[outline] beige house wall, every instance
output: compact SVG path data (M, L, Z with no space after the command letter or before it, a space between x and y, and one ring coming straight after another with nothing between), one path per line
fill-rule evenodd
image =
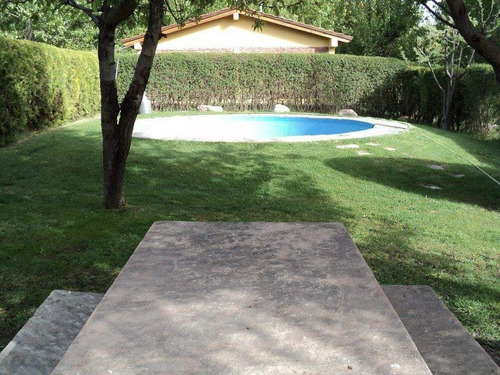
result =
M333 52L332 44L332 38L328 38L283 26L267 22L261 30L254 30L255 19L240 14L236 21L232 16L226 17L190 28L182 29L161 39L158 45L158 51L212 50L229 50L236 52L253 49L288 50L307 48L323 48Z

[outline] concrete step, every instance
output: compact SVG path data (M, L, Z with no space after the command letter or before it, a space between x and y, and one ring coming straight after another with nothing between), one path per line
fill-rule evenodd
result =
M374 276L343 226L335 223L221 223L157 222L151 228L62 359L53 374L189 374L391 374L431 374L428 368Z
M0 354L0 375L47 375L51 373L71 344L102 298L102 294L72 292L60 290L54 290L8 345L4 349Z
M487 354L448 309L442 303L437 295L428 286L382 285L383 289L415 343L421 355L434 375L457 374L471 375L498 374L500 370ZM102 298L102 294L72 292L55 290L43 303L32 318L0 355L0 375L49 375L57 365L85 322Z
M417 286L383 285L383 290L406 328L432 373L436 375L500 375L500 369L485 351L467 331L453 314L443 303L429 286Z
M79 337L76 349L72 348L54 374L135 373L232 373L286 374L301 370L295 373L401 374L430 373L426 366L416 370L406 366L419 364L420 354L433 374L500 374L500 370L430 288L425 286L383 286L383 292L344 229L336 224L271 224L257 223L237 224L191 223L160 223L149 232ZM102 298L100 294L71 292L55 290L0 355L0 375L47 375L52 372ZM102 370L102 363L115 365L124 361L125 367ZM85 358L74 364L75 351ZM326 360L331 363L322 367L313 367ZM132 344L139 346L127 357ZM397 353L403 353L403 361L396 358ZM408 348L415 347L418 357Z

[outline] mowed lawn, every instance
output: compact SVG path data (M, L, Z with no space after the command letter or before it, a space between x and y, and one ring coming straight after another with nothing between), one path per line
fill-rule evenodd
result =
M292 221L343 222L381 284L426 284L432 287L481 344L500 355L500 187L460 157L426 137L430 137L478 165L500 181L500 142L479 140L422 126L398 135L370 139L306 143L236 144L156 141L134 139L126 177L127 209L107 212L101 206L101 138L98 120L87 120L29 137L0 151L0 348L5 346L53 289L105 292L153 222L161 220L212 221ZM336 145L357 143L360 149L337 149ZM443 170L428 168L430 164L442 166ZM423 186L435 185L443 189L433 190ZM371 155L357 155L361 149Z

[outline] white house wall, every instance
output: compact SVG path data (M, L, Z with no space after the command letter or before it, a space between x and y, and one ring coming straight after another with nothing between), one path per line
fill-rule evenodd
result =
M233 20L232 16L220 19L204 24L200 24L192 28L184 29L169 35L165 38L161 39L158 45L158 51L228 49L236 51L240 48L247 49L312 48L326 48L330 46L331 39L267 22L261 30L254 30L255 19L240 15L238 20Z

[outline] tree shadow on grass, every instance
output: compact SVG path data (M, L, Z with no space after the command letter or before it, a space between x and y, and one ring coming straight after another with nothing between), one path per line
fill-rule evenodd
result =
M436 142L445 144L449 141L451 141L461 149L465 151L465 153L457 149L458 154L464 157L467 157L466 153L471 155L484 165L494 169L493 173L496 173L496 178L500 179L500 170L497 169L500 164L500 139L481 139L458 132L445 131L441 129L429 126L418 126L417 129L420 128L425 131L431 133L430 138Z
M472 204L477 205L489 210L499 211L500 207L500 187L483 174L471 166L466 164L443 163L429 160L406 158L387 158L373 157L360 159L359 157L334 158L324 163L331 168L366 181L371 181L397 189L438 199L443 199L455 202ZM445 170L432 170L429 165L441 165ZM489 168L484 169L491 174L496 170ZM442 188L434 190L432 186ZM464 175L456 178L455 175Z
M490 356L497 365L500 366L500 341L492 341L484 340L479 338L475 338L478 342L485 350Z
M3 289L19 296L18 300L5 303L6 334L12 336L52 289L63 288L104 292L116 275L116 268L122 266L153 221L163 220L235 221L338 221L350 228L356 228L357 214L318 187L311 175L292 167L283 166L281 153L272 154L262 145L201 144L195 145L178 144L174 142L137 141L130 156L126 179L126 191L129 207L122 211L105 211L100 208L100 143L98 139L78 137L65 128L65 132L54 132L54 142L44 145L52 151L41 158L36 155L39 146L35 142L26 152L34 154L33 163L15 171L24 179L12 179L13 188L26 191L35 199L17 202L18 208L27 206L25 211L37 214L24 216L24 210L13 209L18 221L24 222L31 238L18 237L20 247L11 250L17 254L22 245L33 242L41 232L54 231L60 233L55 246L47 245L47 237L41 236L39 242L47 251L28 255L24 258L7 258L2 278L12 283ZM356 242L380 282L391 284L429 284L442 296L448 296L448 305L456 295L486 304L499 297L498 291L488 286L486 281L474 283L443 276L456 269L456 260L445 256L418 252L408 241L415 235L411 231L394 229L397 225L389 220L373 222L371 235ZM407 159L381 159L377 162L371 159L347 158L331 160L327 165L341 172L408 191L420 191L421 186L412 179L417 178L416 168L439 177L435 184L442 182L440 173L449 173L454 167L471 179L455 197L445 190L437 192L445 199L470 202L492 209L499 196L488 193L484 183L472 184L479 175L470 174L471 168L460 165L445 165L445 172L428 170L426 162ZM35 193L28 191L34 182L38 183L37 190L58 197L71 187L72 193L62 206L46 207L46 195L37 201ZM473 328L481 324L481 316L461 314L457 316ZM44 165L57 165L57 171L47 179ZM33 289L25 288L24 284L38 285L35 296ZM422 188L422 194L436 193ZM450 183L462 182L451 177ZM60 219L75 221L70 225ZM39 225L33 231L30 223ZM72 235L80 239L75 244ZM434 270L443 270L440 276ZM489 194L490 198L480 197Z
M165 149L160 158L143 153L132 156L127 173L127 196L130 203L148 209L160 207L165 219L176 220L221 221L338 221L342 222L351 221L353 217L352 212L338 202L333 202L330 196L316 186L312 177L304 172L284 167L280 162L280 157L258 152L259 146L252 146L247 149L227 144L218 145L191 151L181 151L175 148Z
M0 254L0 281L2 294L5 298L0 304L2 316L0 343L5 344L20 328L53 289L105 292L140 240L155 220L237 221L350 221L353 215L347 208L332 201L314 182L310 176L281 166L279 157L260 154L258 145L245 148L228 145L181 145L171 142L140 142L130 156L126 179L127 208L119 211L103 210L101 204L101 171L100 142L94 137L83 137L77 132L64 129L12 150L18 154L15 158L9 158L9 172L4 182L0 178L0 187L4 184L13 195L3 203L9 206L9 231L2 240L9 242Z

